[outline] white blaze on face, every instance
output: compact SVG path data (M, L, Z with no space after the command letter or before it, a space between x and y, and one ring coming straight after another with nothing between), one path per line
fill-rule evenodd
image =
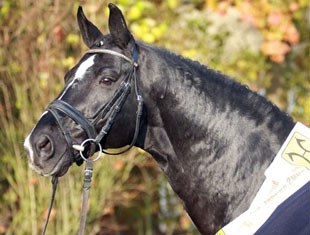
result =
M63 99L62 98L68 90L76 80L82 80L84 77L87 71L94 63L95 55L93 55L90 57L82 63L80 65L76 71L74 78L67 86L63 92L58 99L59 100Z

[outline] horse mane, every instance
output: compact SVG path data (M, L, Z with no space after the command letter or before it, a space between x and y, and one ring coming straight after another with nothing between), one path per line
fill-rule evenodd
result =
M164 58L169 67L183 72L182 79L190 80L189 84L197 89L199 93L204 93L207 98L210 99L217 104L217 108L221 109L238 111L241 115L246 116L254 121L258 125L267 120L268 120L268 127L274 131L282 131L281 129L287 129L282 125L274 125L274 123L282 123L293 122L292 118L286 113L282 111L275 105L263 96L251 90L246 86L219 71L214 70L205 65L201 64L200 62L189 59L165 49L151 45L142 44L145 46L155 52L159 57ZM222 93L220 100L218 93ZM192 75L186 77L186 73ZM179 72L176 76L180 76Z

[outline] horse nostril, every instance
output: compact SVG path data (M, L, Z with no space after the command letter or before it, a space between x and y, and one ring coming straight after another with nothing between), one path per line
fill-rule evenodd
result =
M53 154L53 145L51 140L48 136L44 135L41 135L36 144L36 147L41 156L48 156L48 157Z
M51 145L51 144L48 138L43 138L38 144L39 148L43 150L47 150L50 149Z

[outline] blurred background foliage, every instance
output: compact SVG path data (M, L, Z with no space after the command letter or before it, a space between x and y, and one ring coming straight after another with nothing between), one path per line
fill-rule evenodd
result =
M221 71L246 84L252 89L272 100L278 106L299 121L310 124L310 79L309 75L310 51L310 9L308 0L261 0L257 1L235 0L166 0L143 1L139 0L114 0L123 11L133 34L137 39L164 47ZM101 28L103 32L107 32L108 2L103 0L90 0L86 1L72 0L67 1L55 0L0 0L0 205L0 234L36 235L40 233L47 210L50 194L50 180L39 176L28 168L23 146L23 141L46 106L59 92L63 86L63 78L66 71L74 65L86 49L80 37L75 17L78 5L82 5L87 16ZM183 209L179 200L174 194L151 157L141 151L134 149L124 156L120 157L107 157L95 165L95 174L91 196L89 215L87 225L87 234L105 235L112 234L198 234ZM82 168L73 166L68 174L61 178L55 205L47 234L74 235L78 227L81 197Z

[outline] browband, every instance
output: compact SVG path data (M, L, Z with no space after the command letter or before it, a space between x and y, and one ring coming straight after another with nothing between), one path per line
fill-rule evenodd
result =
M135 67L138 67L137 59L135 58L133 60L126 56L118 52L111 50L107 49L93 48L95 49L90 49L85 53L98 53L109 54L120 57L124 59L130 63ZM137 57L135 55L135 50L134 52L134 57ZM136 51L136 46L135 49Z

